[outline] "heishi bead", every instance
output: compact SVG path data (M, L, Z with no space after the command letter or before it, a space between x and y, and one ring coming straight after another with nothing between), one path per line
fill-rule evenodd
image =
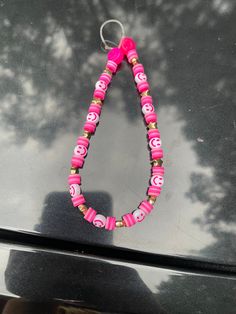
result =
M136 223L136 222L132 214L131 213L127 213L129 214L126 214L122 217L124 221L126 226L129 227L130 227Z
M151 104L153 103L152 98L151 96L147 95L146 96L142 96L141 99L141 106L144 106L146 103Z
M137 209L132 213L135 220L135 222L139 222L143 221L146 215L144 211L141 209Z
M124 54L126 55L130 50L134 50L136 48L136 44L135 42L132 38L128 37L124 37L124 39L123 37L120 43L120 47Z
M72 197L73 206L76 207L80 205L85 203L85 199L83 195L81 194L79 195L75 195L77 196Z
M114 230L116 225L116 218L114 217L108 216L106 219L105 229L110 230Z
M107 73L102 73L99 78L99 80L104 81L106 84L107 85L110 83L112 78L111 75L110 75Z
M142 81L138 83L137 84L137 88L140 93L142 93L148 90L149 90L149 83L146 81Z
M144 214L149 214L152 210L153 209L153 205L148 202L147 200L143 200L138 207L144 211L146 213Z
M123 61L124 55L123 51L118 47L115 47L111 49L108 53L107 57L109 61L112 61L118 65L119 64Z
M117 69L117 67L118 65L114 62L112 60L108 60L106 66L112 73L115 73Z
M86 138L83 136L79 136L77 140L77 144L80 145L82 145L86 147L87 149L88 147L90 142L88 138Z
M144 115L145 120L147 124L157 122L157 114L153 112L149 113L148 113Z
M89 207L84 216L84 219L88 221L88 222L92 222L94 219L97 213L93 208Z
M95 85L95 89L98 90L102 90L100 91L106 92L107 88L107 86L106 82L102 80L98 80Z
M95 124L98 123L99 119L99 115L95 112L89 112L87 115L86 119L87 121Z
M150 196L159 196L161 192L161 187L153 186L149 186L147 194Z
M153 110L155 110L153 105L149 103L147 103L143 105L142 110L143 114L147 114L153 112L155 111Z
M71 160L71 165L74 167L78 168L82 168L84 163L84 157L80 156L73 155L72 159Z
M106 217L102 216L104 215L98 214L97 214L93 220L94 227L95 226L99 228L101 228L105 226L106 222Z
M71 184L69 188L70 193L72 197L73 197L80 194L81 192L80 186L77 184Z
M91 103L88 110L89 114L91 112L96 112L99 116L101 112L101 105L97 104Z
M134 65L132 69L134 76L136 76L136 74L141 73L139 72L144 73L144 69L143 65L139 63L139 64Z
M146 82L147 81L147 77L145 73L141 72L140 72L136 74L134 79L137 84L141 83L142 82Z
M84 130L93 134L94 133L96 128L96 124L95 124L91 122L87 122L89 121L85 122L84 126Z
M79 156L79 155L83 157L85 157L87 154L87 148L83 145L79 145L75 146L74 150L74 154L77 156Z
M127 58L129 63L132 63L132 59L138 59L138 55L136 50L134 49L130 50L127 52Z
M160 133L158 129L151 129L149 130L148 131L148 137L150 141L152 138L160 138Z
M158 175L153 175L150 180L151 185L154 186L159 186L159 187L163 186L164 182L164 178L162 176Z
M159 175L164 176L164 171L165 171L163 166L154 166L151 168L152 174L153 175Z
M151 151L151 155L152 159L159 159L163 157L163 150L160 148L155 148L157 149L152 149Z
M78 174L70 174L68 177L68 183L69 185L74 184L81 184L81 176Z
M95 89L93 95L93 97L98 98L102 100L104 100L105 96L105 91L99 89Z
M155 137L153 138L149 141L149 145L151 149L160 148L162 143L160 138Z

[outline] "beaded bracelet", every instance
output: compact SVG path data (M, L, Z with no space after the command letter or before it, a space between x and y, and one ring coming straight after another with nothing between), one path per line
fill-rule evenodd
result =
M152 98L149 93L150 88L147 79L143 66L139 61L135 43L133 39L124 36L124 29L122 24L116 20L108 20L100 27L100 35L105 48L109 51L107 57L107 61L105 69L96 83L92 101L89 107L87 117L83 130L83 135L78 137L73 156L71 160L71 168L68 180L70 193L72 197L73 206L78 208L84 216L84 219L99 228L104 228L107 230L113 230L120 227L130 227L141 221L152 211L155 201L160 194L163 183L164 168L162 164L163 151L161 145L160 133L157 127L157 116L153 104ZM137 209L130 213L123 215L121 219L117 221L116 217L98 214L96 210L85 205L86 201L81 191L81 177L78 170L83 167L84 161L87 154L91 136L95 133L96 127L100 117L101 111L108 86L111 82L113 74L115 74L118 66L123 60L125 55L131 66L137 88L141 98L141 108L147 127L147 136L151 153L151 172L150 185L147 190L147 199L142 200ZM119 45L116 47L111 47L106 43L110 41L104 39L102 33L103 27L110 22L118 23L121 27L122 35Z

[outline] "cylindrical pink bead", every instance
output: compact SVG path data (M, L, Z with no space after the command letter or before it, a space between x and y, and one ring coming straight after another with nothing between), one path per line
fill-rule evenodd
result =
M162 166L153 166L151 170L152 171L152 175L157 175L164 176L164 167Z
M138 55L136 50L134 49L130 50L127 52L127 58L129 63L131 63L133 58L134 58L138 59Z
M132 69L134 76L138 73L144 73L144 68L142 64L138 63L139 64L134 65Z
M145 120L147 124L151 123L152 122L157 122L157 117L156 113L152 112L150 113L148 113L144 115Z
M108 60L106 66L112 73L115 73L117 69L117 64L111 60Z
M147 200L144 200L140 203L139 208L141 209L146 213L144 214L149 214L153 208L153 205L148 202Z
M138 82L137 87L138 91L141 93L146 91L149 90L149 83L147 81L143 81L139 83Z
M163 149L159 148L155 149L152 149L151 152L152 159L158 159L163 157Z
M119 45L119 46L125 55L131 50L135 49L136 48L136 44L134 40L132 38L128 37L124 37L124 39L123 37Z
M97 213L93 208L89 207L87 211L84 216L84 219L88 221L88 222L92 222L94 219Z
M78 136L77 143L78 145L82 145L86 147L87 148L88 147L90 142L89 139L82 136L80 136L79 138Z
M161 188L157 186L149 186L147 194L150 196L159 196L161 192Z
M73 155L72 159L71 160L71 165L76 168L82 168L84 163L84 157L83 157L79 155Z
M99 80L105 81L104 82L108 85L111 81L111 75L110 75L107 73L102 73L99 78Z
M153 138L160 138L160 133L158 129L152 129L148 130L148 136L149 140Z
M76 184L81 184L81 176L78 174L72 174L70 175L69 175L68 179L68 183L69 185Z
M136 223L136 222L132 214L131 213L127 213L129 214L126 214L122 217L124 221L126 226L129 227L130 227Z
M74 196L76 197L72 197L73 206L76 207L85 203L85 199L83 195L81 194L79 195Z
M93 96L94 98L98 98L102 100L105 98L105 91L99 89L95 89L94 92Z
M150 104L152 104L152 97L148 95L146 96L142 96L141 99L141 106L142 106L147 103Z
M106 220L105 229L110 230L116 229L115 228L116 218L114 217L108 216Z
M101 112L101 106L98 104L92 104L94 103L90 104L88 111L89 112L96 112L99 116Z
M108 53L107 57L109 61L112 61L116 63L117 65L121 63L124 57L123 51L118 47L115 47L111 49Z
M96 128L96 124L95 124L91 122L86 121L84 126L84 130L90 132L90 133L94 133Z

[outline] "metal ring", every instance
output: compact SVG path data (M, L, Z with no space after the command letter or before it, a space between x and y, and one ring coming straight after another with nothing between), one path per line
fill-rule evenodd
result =
M111 19L106 21L101 25L100 30L100 36L105 49L105 50L109 50L113 48L115 47L113 47L108 45L107 42L110 43L108 42L112 43L118 46L119 45L114 43L109 40L105 40L103 34L103 30L104 26L110 23L117 23L121 28L121 38L123 38L125 34L124 28L122 23L119 21L115 19Z

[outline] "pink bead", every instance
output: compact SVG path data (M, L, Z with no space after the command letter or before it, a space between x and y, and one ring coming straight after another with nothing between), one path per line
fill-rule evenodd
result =
M107 64L106 65L107 68L113 73L115 73L117 69L117 64L111 60L108 60Z
M98 80L95 85L95 89L98 90L100 90L106 92L107 88L107 83L106 85L105 81L101 80Z
M161 144L161 139L156 137L152 138L149 142L149 145L151 149L153 149L160 148L162 143Z
M123 61L124 55L121 49L117 47L116 47L114 48L113 48L109 51L107 56L109 61L113 61L114 62L118 65L119 64Z
M138 59L138 55L136 50L134 49L130 50L127 52L127 58L129 63L131 63L133 58L134 58Z
M147 77L145 73L141 72L140 72L136 74L134 80L135 78L135 82L138 84L142 82L146 82L147 81Z
M142 106L142 110L143 114L147 114L155 111L154 106L152 104L148 103L147 103Z
M73 206L76 207L85 203L85 199L83 195L81 194L79 195L74 196L76 197L72 197Z
M137 87L140 93L144 92L148 90L149 90L150 86L149 88L149 83L146 81L141 81L141 82L137 84Z
M147 200L144 200L140 203L139 208L141 209L146 213L144 214L149 214L153 208L153 205L148 202Z
M150 180L151 185L154 186L159 186L159 187L163 186L164 182L164 178L162 176L158 175L153 175Z
M71 186L70 184L69 190L72 197L74 197L78 195L80 195L81 192L80 187L78 184L72 184Z
M144 219L146 215L144 211L141 209L137 209L132 213L134 218L135 222L142 222Z
M149 186L148 191L148 195L151 196L159 196L161 192L161 188L157 186Z
M96 112L99 116L101 112L101 106L99 104L95 104L91 103L88 110L89 114L91 112Z
M152 159L158 159L163 157L163 150L160 148L156 148L158 149L152 149L151 152Z
M130 227L136 223L136 222L132 214L131 213L127 213L129 214L126 214L122 217L124 221L126 226L129 227Z
M105 96L105 91L99 89L95 89L93 95L94 98L98 98L102 100L104 100Z
M86 119L87 121L95 124L98 123L99 119L99 115L95 112L89 112L87 115Z
M147 103L150 104L154 103L152 101L152 97L148 95L146 96L142 96L141 99L141 106L142 106Z
M149 140L156 137L159 138L160 138L160 133L158 129L151 129L149 130L148 131L148 136Z
M71 160L71 165L76 168L82 168L84 163L84 157L80 156L74 155Z
M77 143L79 145L83 145L87 148L88 148L90 141L89 143L89 139L82 136L80 136L79 138L78 136Z
M120 43L120 47L124 54L126 55L130 50L134 50L136 48L136 44L134 40L132 38L128 37L124 37L121 41Z
M80 156L85 157L87 154L87 148L83 145L77 145L74 150L74 154L77 156Z
M90 133L94 133L96 128L96 124L95 124L91 122L86 122L84 126L84 130L90 132Z
M105 229L110 230L114 230L115 228L116 218L114 217L108 216L106 220Z
M93 208L89 207L87 211L84 216L84 219L88 221L88 222L92 222L95 217L97 213Z
M157 122L157 117L156 113L152 112L152 113L145 114L144 117L147 124L151 123L152 122Z
M70 175L69 175L68 179L68 183L69 185L76 184L81 184L81 176L78 174L72 174Z
M136 76L136 74L141 72L144 73L144 68L142 64L138 63L139 64L134 65L132 69L134 76Z
M94 226L99 227L97 228L101 228L105 226L106 222L106 217L100 214L97 214L94 219L93 222Z
M111 81L111 75L110 75L107 73L102 73L99 78L99 80L103 81L108 85Z
M153 166L151 170L152 170L152 175L159 175L164 176L164 167L162 166Z

